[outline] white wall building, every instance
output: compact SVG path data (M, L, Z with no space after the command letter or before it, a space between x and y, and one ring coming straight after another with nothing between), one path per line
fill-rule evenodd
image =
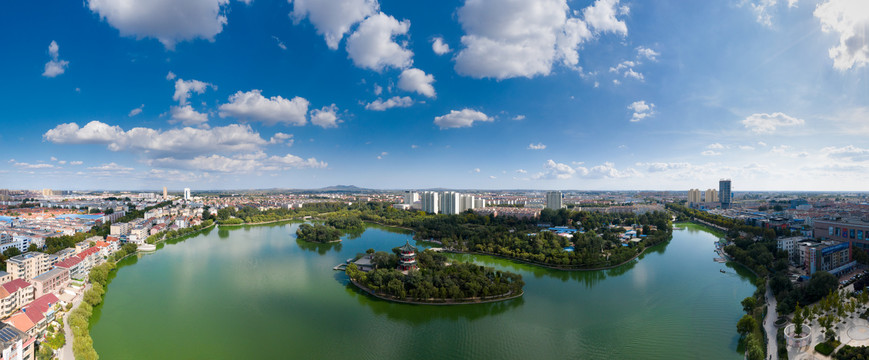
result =
M184 188L184 200L190 201L192 199L191 195L190 190L189 188Z
M551 191L546 193L545 208L549 209L558 210L563 207L563 195L561 191Z
M454 192L443 192L440 197L441 209L440 213L445 214L450 214L452 215L460 213L461 205L461 194Z
M421 194L420 198L421 204L421 209L427 213L437 214L440 209L439 202L440 198L437 192L426 191Z

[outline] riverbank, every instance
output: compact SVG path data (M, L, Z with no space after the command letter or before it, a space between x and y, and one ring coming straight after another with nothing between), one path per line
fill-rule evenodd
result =
M281 222L300 221L304 219L294 217L282 219L263 222L251 223L229 224L220 224L219 221L214 223L222 227L237 227L248 226L263 225L277 223Z
M409 300L403 299L399 299L389 295L375 292L373 289L368 288L352 279L349 279L352 284L357 288L379 299L392 302L407 304L424 305L460 305L481 304L505 301L518 298L524 296L524 289L518 294L512 294L512 291L504 295L491 297L482 297L461 299L457 300L453 299L441 299L431 298L426 300L416 299Z
M449 249L444 249L443 251L448 253L474 255L481 255L490 256L502 259L530 265L542 267L554 270L565 271L594 271L607 270L619 267L628 263L636 259L647 250L654 247L667 244L670 240L664 242L644 249L629 259L617 264L603 267L587 268L579 268L561 267L553 265L509 257L493 253L481 252L461 251Z

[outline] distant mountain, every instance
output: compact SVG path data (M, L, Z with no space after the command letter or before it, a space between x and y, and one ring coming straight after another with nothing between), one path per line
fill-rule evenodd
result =
M329 191L348 192L371 191L371 189L362 188L352 185L335 185L321 188L315 190L322 191Z

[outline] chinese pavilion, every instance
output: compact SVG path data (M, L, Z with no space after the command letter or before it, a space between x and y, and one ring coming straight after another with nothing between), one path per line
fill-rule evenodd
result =
M399 255L400 256L398 269L404 271L418 268L416 259L416 255L417 249L409 244L408 240L405 245L399 248L400 252Z

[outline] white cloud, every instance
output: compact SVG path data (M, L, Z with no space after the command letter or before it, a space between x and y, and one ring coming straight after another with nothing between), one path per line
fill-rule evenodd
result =
M578 171L570 166L566 164L556 162L551 159L545 162L543 166L544 171L538 173L531 177L536 180L539 179L568 179L572 177Z
M415 144L412 144L411 147L412 149L416 149L420 147L419 146Z
M269 143L272 144L281 144L286 143L287 146L292 146L294 142L293 135L291 134L287 134L279 132L277 133L276 133L270 138Z
M791 146L785 145L775 146L770 150L770 152L793 158L803 158L808 156L808 153L804 151L799 152L794 150Z
M865 161L869 161L869 149L856 147L852 145L849 145L844 147L826 147L821 150L821 154L822 153L829 157L834 158L847 159L853 161L861 162Z
M44 140L59 144L104 144L112 151L131 151L151 157L171 156L178 157L189 157L209 153L228 153L257 151L269 143L249 126L236 124L206 129L186 127L178 129L160 130L138 127L125 131L120 126L111 126L98 121L93 121L81 127L75 123L61 124L43 134Z
M329 48L333 50L337 49L342 38L355 25L367 17L376 13L380 7L376 0L289 0L293 5L293 10L290 15L294 23L298 24L301 20L307 17L316 28L318 34L323 35Z
M657 57L660 56L660 53L655 51L652 49L645 47L641 46L636 48L638 55L638 57L644 57L649 60L653 61L657 61Z
M158 39L167 49L174 49L175 43L198 38L212 40L219 33L227 23L226 10L229 0L189 0L183 1L167 0L132 1L124 0L88 0L89 9L104 19L113 27L119 30L121 36L133 36L139 39L147 37Z
M83 163L83 161L73 161L69 162L70 165L74 165L75 166L84 164Z
M706 156L717 156L721 155L721 152L717 152L712 150L706 150L702 152L701 155Z
M209 87L217 88L211 84L197 80L188 80L178 79L175 83L175 92L173 95L173 100L177 101L181 105L187 104L192 92L199 94L202 94Z
M679 162L669 162L671 163L663 162L654 162L650 163L637 163L636 166L647 167L647 172L664 172L672 170L684 169L692 167L689 163Z
M515 171L517 172L515 173L526 174L527 174L527 171L523 169L519 169Z
M748 145L742 145L738 147L742 150L751 151L749 150L754 150L756 149L752 146Z
M186 126L198 126L208 122L208 114L198 112L189 105L175 106L170 107L170 118L169 122L173 124L180 123Z
M166 80L169 81L174 80L176 78L176 74L175 74L171 71L169 71L166 76Z
M496 176L492 175L490 175L489 178L492 179L496 179Z
M785 127L801 125L805 124L804 120L792 117L780 112L777 112L772 114L762 113L753 114L741 121L744 126L756 133L772 133L779 127Z
M379 160L383 159L384 157L388 155L388 152L384 152L386 151L382 152L376 157Z
M524 115L517 115L512 118L512 119L518 121L524 120L527 117Z
M772 27L772 23L771 19L772 17L770 13L771 9L774 8L777 3L777 0L758 0L749 4L757 17L755 21L768 27Z
M414 102L411 98L406 96L402 97L396 96L391 98L384 101L379 98L365 106L365 110L382 111L396 107L408 107L413 106Z
M642 120L655 114L654 110L655 106L652 102L647 104L644 100L634 102L626 108L633 111L630 121L633 122L637 122Z
M464 109L460 111L451 110L450 113L442 116L435 117L434 122L437 125L442 129L466 127L472 126L475 121L484 122L489 122L494 121L494 119L481 112L470 109Z
M230 157L218 155L200 156L190 159L178 159L170 157L155 159L148 161L148 165L157 167L194 170L227 173L249 173L257 171L275 171L306 168L327 168L327 163L318 161L314 158L305 159L291 154L267 157L263 152L256 153L239 155Z
M416 92L427 97L431 98L436 96L435 90L432 84L435 81L433 75L427 74L421 70L414 68L410 68L403 71L400 75L398 85L399 88L405 91L412 92Z
M288 49L286 45L281 41L281 39L276 36L272 36L273 39L275 40L278 47L283 50L287 50Z
M128 172L134 170L134 168L125 167L117 164L113 162L110 163L101 165L102 166L93 167L89 167L86 169L93 170L107 171Z
M839 33L839 44L829 49L829 56L834 62L834 68L843 71L853 68L860 68L869 64L869 4L864 0L830 0L818 5L814 12L814 16L820 20L822 30L826 32Z
M325 106L320 109L316 109L312 110L310 115L312 124L319 126L323 128L336 128L338 123L342 122L338 117L337 112L338 108L334 103L329 106Z
M376 84L374 84L374 94L378 96L382 93L383 89L380 85Z
M357 67L365 68L377 71L390 67L402 69L412 65L413 52L409 50L403 45L395 42L394 37L407 34L410 27L410 22L406 20L400 22L391 16L382 13L378 13L367 18L359 25L355 32L348 37L346 48L349 57Z
M642 175L635 170L631 168L623 170L618 170L612 162L605 162L604 164L592 167L588 171L585 177L599 179L627 178L630 177L641 177Z
M546 145L541 143L535 144L531 143L530 145L529 143L528 149L533 150L542 150L546 148Z
M62 60L59 59L59 46L53 39L48 48L51 59L45 64L44 69L42 76L51 78L55 77L64 73L69 63L68 61Z
M707 149L725 149L725 146L719 143L714 143L707 146Z
M53 156L49 158L51 159L49 160L53 161L57 161L59 160L55 157Z
M478 173L482 172L481 171L481 169L480 168L477 168L473 169L473 172Z
M309 101L300 97L295 97L290 100L277 95L267 98L261 95L261 90L256 89L246 92L239 91L228 98L229 103L219 105L219 114L221 118L230 116L251 121L257 121L269 126L277 124L303 126L307 123L306 115L308 111Z
M12 158L9 162L13 164L14 166L25 169L42 169L55 168L57 167L51 164L39 163L34 164L22 162L18 162L13 159Z
M623 73L625 74L623 74L625 78L631 77L641 81L644 81L644 75L635 71L633 70L635 69L628 69L628 70Z
M582 11L583 19L571 16L572 12L565 0L469 0L458 11L459 21L466 34L460 39L464 48L457 54L455 69L460 74L477 78L490 78L503 79L517 77L533 77L539 75L549 75L554 64L560 63L570 68L577 68L579 46L593 37L595 33L612 32L624 35L628 32L625 23L616 18L618 0L599 0Z
M443 55L448 53L452 51L447 43L444 42L443 38L439 37L435 37L432 41L432 48L436 55Z
M143 103L140 107L135 108L131 110L128 114L128 117L133 117L140 114L143 111L144 105Z

